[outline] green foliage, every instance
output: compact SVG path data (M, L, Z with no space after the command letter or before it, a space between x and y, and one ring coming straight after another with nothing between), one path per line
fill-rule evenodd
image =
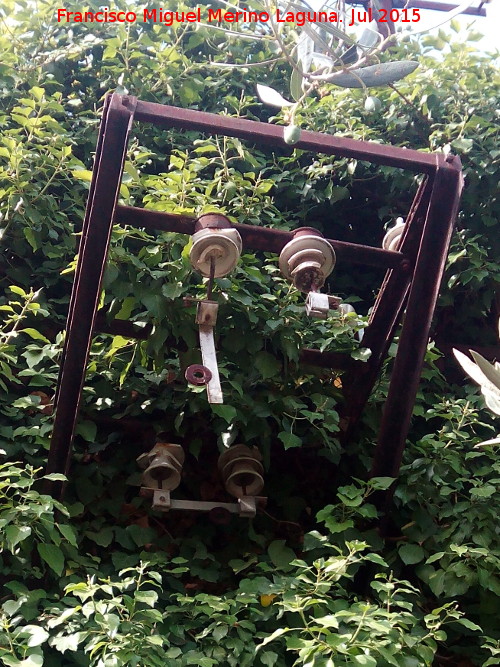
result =
M367 408L357 441L344 453L338 441L342 375L298 364L299 349L310 346L363 359L369 352L357 341L383 274L339 263L326 289L355 304L360 316L333 314L325 321L307 321L301 296L280 277L275 254L245 254L231 276L216 280L214 295L220 306L217 341L225 405L209 407L203 390L187 386L182 371L198 359L193 303L207 287L190 269L186 236L115 226L100 306L100 321L131 319L137 328L152 327L145 341L98 333L93 342L64 507L41 493L35 478L46 459L52 407L77 246L89 184L100 108L105 93L115 90L148 100L268 122L270 114L253 95L258 81L281 90L291 71L280 62L254 69L253 65L275 58L267 43L245 42L195 24L57 24L54 2L27 3L4 0L0 11L0 447L6 452L0 468L2 617L0 659L4 664L29 666L196 665L314 666L353 665L414 667L466 656L473 664L497 665L500 648L497 621L500 606L498 517L500 473L495 444L474 447L498 432L475 389L456 385L458 368L438 351L450 343L497 345L499 253L498 236L498 73L491 59L446 36L404 42L389 58L420 62L411 78L377 92L376 115L364 92L319 85L297 113L297 125L348 137L461 154L467 181L438 309L400 479L395 482L394 539L384 542L377 531L376 494L392 485L390 478L366 481L394 350ZM418 182L409 174L348 159L250 145L240 141L134 125L119 202L168 212L195 214L217 209L235 221L284 229L313 225L332 238L380 246L386 224L407 211ZM227 500L214 472L219 449L239 441L258 446L263 453L268 508L254 520L218 525L205 515L158 515L138 493L139 475L135 460L157 432L164 432L191 453L179 494L190 498ZM217 69L209 63L229 60L247 68ZM289 122L286 109L274 120ZM81 10L72 0L66 9Z
M118 579L89 577L83 581L69 574L72 580L53 600L44 590L30 591L19 582L8 586L16 598L3 603L0 657L8 666L45 664L45 657L54 654L75 655L75 661L67 664L86 664L97 667L141 664L160 665L166 660L175 659L177 665L286 665L284 649L295 657L295 664L328 665L376 665L381 660L390 665L408 665L414 659L420 664L431 665L437 641L446 637L441 627L450 623L462 623L471 630L478 629L449 603L423 616L416 603L418 590L408 582L395 580L380 554L367 552L369 545L358 540L345 542L341 548L331 543L329 536L314 531L304 537L303 559L296 559L294 552L278 539L269 545L267 556L249 566L244 564L245 573L236 590L217 595L200 593L193 596L175 590L174 582L189 572L189 562L183 557L168 558L157 554L155 570L153 563L141 563L118 572ZM379 571L372 580L370 592L363 600L348 590L356 571L373 563ZM37 517L40 524L54 523L46 498L32 491L27 494L31 515L20 509L16 518L19 522L32 516L35 507L44 502L44 514ZM46 541L38 544L40 555L59 576L60 549ZM17 545L30 536L18 524L15 531L6 529L8 550L20 560ZM346 487L338 493L340 499L348 499L343 509L349 511L359 487ZM58 525L59 530L74 545L74 536L69 525ZM380 477L369 484L372 489L386 488L390 481ZM9 499L22 484L17 481L8 485ZM328 507L319 518L328 525ZM241 572L241 562L231 561L233 569ZM15 475L18 470L9 465L9 471ZM370 516L371 512L360 512L360 516Z

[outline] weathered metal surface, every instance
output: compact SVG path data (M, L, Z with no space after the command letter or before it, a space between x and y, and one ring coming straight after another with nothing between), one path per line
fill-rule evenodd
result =
M128 224L151 231L163 231L176 232L193 235L194 231L196 218L160 212L132 207L118 206L115 215L115 223L123 225ZM401 252L388 251L374 247L328 239L335 251L338 261L385 268L395 268L400 266L405 257ZM242 239L244 247L251 250L262 250L279 254L285 245L291 241L294 236L293 232L243 224L234 224Z
M367 362L358 362L351 373L343 379L346 399L343 413L344 439L349 440L357 424L371 392L401 317L410 284L413 277L413 270L429 205L434 179L428 176L420 185L407 218L401 244L404 255L409 258L403 270L388 270L378 294L363 337L363 346L371 349L371 355Z
M255 517L257 510L265 507L268 498L261 497L247 496L240 498L234 503L184 500L172 499L169 492L161 490L144 488L142 491L143 495L149 495L150 492L153 497L152 506L154 510L167 512L171 510L178 510L202 512L207 512L211 513L217 510L226 512L230 514L237 514L243 518L251 518Z
M442 168L437 171L420 245L412 283L387 398L384 408L381 426L371 472L372 476L397 476L402 458L428 340L432 317L437 299L453 228L457 213L463 183L460 161L455 158L451 168Z
M315 350L302 350L300 362L351 371L343 380L346 390L347 415L351 424L355 423L371 390L407 300L407 308L372 469L372 475L397 475L403 451L452 227L457 211L462 186L459 159L304 131L296 148L353 158L427 174L431 177L420 187L409 215L400 251L396 252L330 240L339 261L388 268L362 343L373 351L369 363L359 364L346 355ZM102 121L67 325L67 335L57 392L57 406L47 472L62 472L66 470L93 328L144 338L145 330L140 331L132 322L95 320L112 222L143 227L149 231L162 230L194 234L195 218L116 205L128 135L136 103L134 99L113 95L106 103ZM286 149L282 127L138 101L134 118L168 128L173 127L237 137ZM294 235L290 232L240 224L236 226L246 248L279 253ZM214 373L213 360L205 358L208 353L215 359L212 326L199 335L206 337L204 364ZM213 392L221 392L217 373Z
M139 324L133 321L126 320L114 319L108 322L103 314L97 313L94 328L94 332L107 333L114 335L120 335L127 338L131 338L139 340L147 340L151 335L153 328L152 324L146 323Z
M223 398L216 355L213 331L213 327L209 325L199 325L199 338L203 364L211 373L211 377L207 384L207 394L209 402L223 404Z
M84 224L80 243L77 270L72 294L64 348L56 395L56 410L46 473L66 472L73 437L99 297L101 281L104 273L114 211L119 190L128 137L133 113L122 105L121 98L113 96L105 107ZM61 482L52 482L49 489L55 496L61 493Z
M168 106L150 102L138 101L135 115L136 121L149 122L162 127L194 130L251 140L263 144L288 148L283 138L283 126L276 125ZM313 152L370 161L372 163L401 168L418 173L432 173L436 166L436 154L426 153L408 149L328 135L316 132L302 131L300 140L294 145L294 149L308 150Z

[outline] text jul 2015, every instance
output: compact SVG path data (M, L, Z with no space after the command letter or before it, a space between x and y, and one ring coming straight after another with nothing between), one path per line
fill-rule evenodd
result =
M225 11L221 9L203 8L207 15L202 17L202 7L197 7L190 11L175 11L160 9L143 9L141 17L143 22L162 23L168 27L176 23L199 23L204 20L209 23L215 22L240 23L265 23L271 20L268 11L252 11L247 9L240 11ZM356 23L368 23L373 20L374 14L371 9L367 11L360 11L352 8L350 13L341 18L337 12L329 11L281 11L277 8L273 19L278 23L291 23L301 26L307 23L339 23L344 22L350 26ZM133 11L114 11L105 6L102 10L95 12L87 11L83 12L69 11L64 8L57 9L57 22L86 23L135 23L138 19L138 14ZM395 9L390 10L380 9L376 20L380 23L400 21L404 23L416 22L420 20L419 9Z

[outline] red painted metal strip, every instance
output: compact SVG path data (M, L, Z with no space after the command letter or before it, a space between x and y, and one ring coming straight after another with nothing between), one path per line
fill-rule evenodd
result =
M73 288L73 306L67 326L65 352L58 387L58 400L46 472L66 472L88 357L103 274L105 266L114 210L118 194L126 151L127 140L133 115L131 111L123 106L119 96L112 96L102 121L102 135L99 162L96 166L94 184L88 204L85 228L80 244L77 275ZM51 483L50 490L53 495L60 495L62 488L60 483Z
M131 207L118 206L115 215L115 223L122 224L129 224L136 227L142 227L149 231L154 231L158 230L190 234L194 232L195 217L171 214ZM389 268L400 267L401 263L405 258L403 254L399 252L388 251L378 248L328 239L335 250L338 260L378 267ZM242 224L233 224L240 234L244 245L248 249L280 253L282 249L293 237L292 233L281 230Z
M463 183L459 160L455 157L453 169L440 169L437 173L418 256L390 384L387 400L385 404L378 443L375 452L371 476L397 476L402 458L425 353L433 314L445 265L450 240L457 213Z
M283 127L277 125L197 111L142 101L138 101L135 116L138 121L149 122L162 127L195 130L212 134L220 134L248 140L261 144L277 146L290 150L289 146L283 141ZM308 131L302 131L300 140L293 147L299 149L368 161L377 164L386 165L420 173L433 173L436 169L439 155L434 153L425 153L415 150L368 142Z
M401 317L412 276L432 190L433 178L423 182L418 190L406 221L406 227L402 241L402 251L407 258L408 268L405 272L392 270L387 273L379 292L363 338L363 344L373 352L366 363L358 363L350 374L343 379L346 402L342 415L345 432L343 438L346 443L351 438L374 385Z

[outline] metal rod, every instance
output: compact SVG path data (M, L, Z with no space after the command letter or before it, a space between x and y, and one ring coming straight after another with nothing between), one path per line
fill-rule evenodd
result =
M225 116L153 103L138 100L135 115L136 121L149 122L161 127L184 129L234 137L272 146L278 146L286 150L290 150L283 138L283 127L272 124ZM300 140L294 145L294 149L309 150L315 153L335 155L369 161L373 163L400 168L419 173L433 173L439 160L444 161L444 155L420 152L420 151L323 134L318 132L302 131Z
M114 223L123 225L128 224L151 231L157 230L190 234L194 233L195 218L132 207L118 206L115 215ZM347 262L385 268L398 268L405 258L401 252L387 251L379 248L328 239L334 249L339 262ZM242 224L233 224L241 236L244 247L249 249L280 253L283 248L293 237L293 233L281 230Z
M67 472L72 442L97 308L102 278L104 273L114 211L119 190L129 131L134 112L124 107L119 96L112 96L104 111L98 144L100 148L94 170L84 229L80 244L76 277L73 287L72 306L68 320L64 350L57 390L57 403L46 473ZM62 491L61 482L51 482L49 491L53 495L60 495Z
M208 281L207 290L207 300L212 300L212 293L214 281L216 264L215 266L215 257L212 256L210 259L210 273Z
M397 476L401 462L428 340L432 317L443 273L450 240L457 213L463 183L459 159L454 158L454 169L438 169L422 237L402 330L382 419L378 442L374 455L371 476Z

